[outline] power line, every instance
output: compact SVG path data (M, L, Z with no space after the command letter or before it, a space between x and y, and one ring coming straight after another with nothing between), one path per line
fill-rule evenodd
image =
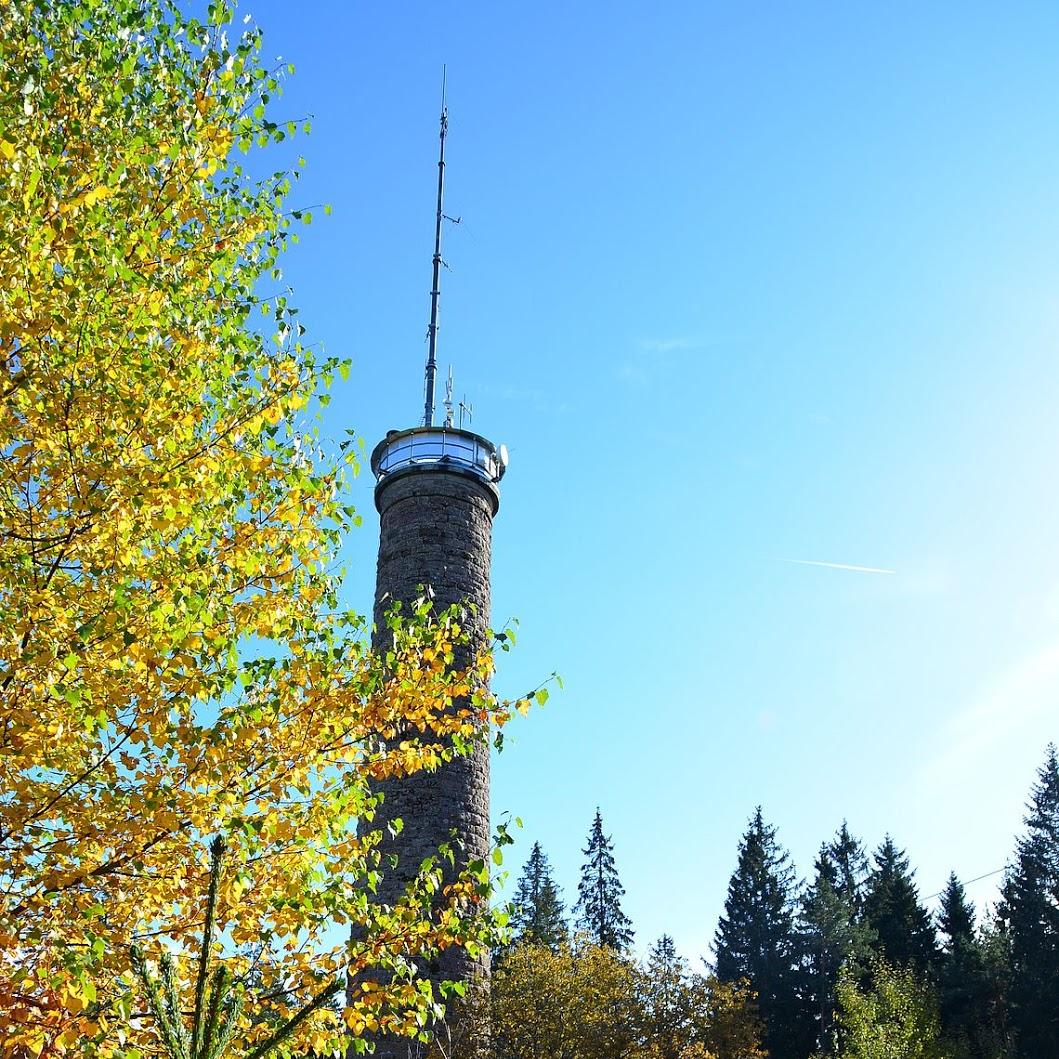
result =
M1006 868L1002 867L966 881L963 885L967 886L982 880L996 875L1006 870ZM945 891L943 890L923 898L928 901L941 896Z

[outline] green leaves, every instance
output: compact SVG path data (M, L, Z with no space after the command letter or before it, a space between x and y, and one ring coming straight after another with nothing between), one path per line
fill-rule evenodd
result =
M837 986L838 1006L836 1018L843 1042L842 1059L889 1059L894 1056L910 1059L942 1059L947 1052L941 1045L937 1004L932 987L911 968L893 967L882 960L873 965L870 983L861 988L853 975L844 973Z

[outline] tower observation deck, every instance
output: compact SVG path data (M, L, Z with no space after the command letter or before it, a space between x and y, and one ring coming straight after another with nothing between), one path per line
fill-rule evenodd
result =
M371 458L371 469L377 480L376 499L387 484L404 476L426 472L443 472L465 476L486 486L495 498L494 515L499 506L498 484L507 469L508 457L505 445L497 446L480 435L450 426L442 427L427 426L390 431L374 449Z

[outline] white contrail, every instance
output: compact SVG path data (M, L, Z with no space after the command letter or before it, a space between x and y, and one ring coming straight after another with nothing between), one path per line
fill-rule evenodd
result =
M894 575L897 571L889 569L822 561L781 558L777 561L791 564L802 565L874 574Z

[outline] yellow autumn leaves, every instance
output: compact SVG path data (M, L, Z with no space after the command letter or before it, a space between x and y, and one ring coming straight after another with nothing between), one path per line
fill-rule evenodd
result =
M408 976L413 958L438 946L489 936L478 881L445 885L429 864L404 901L385 909L372 896L381 870L369 780L434 767L506 716L509 709L485 692L489 658L465 674L451 671L461 631L454 615L394 624L394 648L385 660L368 652L364 624L342 610L335 571L338 548L357 516L342 500L351 459L321 453L308 412L338 365L303 346L297 315L275 291L279 257L288 239L290 174L253 182L230 160L228 151L286 138L257 105L280 87L258 62L258 36L229 26L222 6L199 22L159 0L4 0L0 58L0 492L0 1039L5 1055L136 1056L154 1047L128 968L131 943L185 950L200 921L208 835L225 833L232 861L217 906L233 973L249 975L242 1037L252 1044L278 1009L349 969L384 986L362 993L343 1014L322 1010L305 1025L299 1042L336 1049L348 1026L418 1029L433 1003Z
M593 945L582 937L555 947L520 942L501 956L493 978L492 1014L498 1053L516 1059L552 1059L557 1055L573 1059L766 1059L754 995L744 982L724 983L714 977L690 973L680 961L662 967L652 961L642 966L610 947Z

